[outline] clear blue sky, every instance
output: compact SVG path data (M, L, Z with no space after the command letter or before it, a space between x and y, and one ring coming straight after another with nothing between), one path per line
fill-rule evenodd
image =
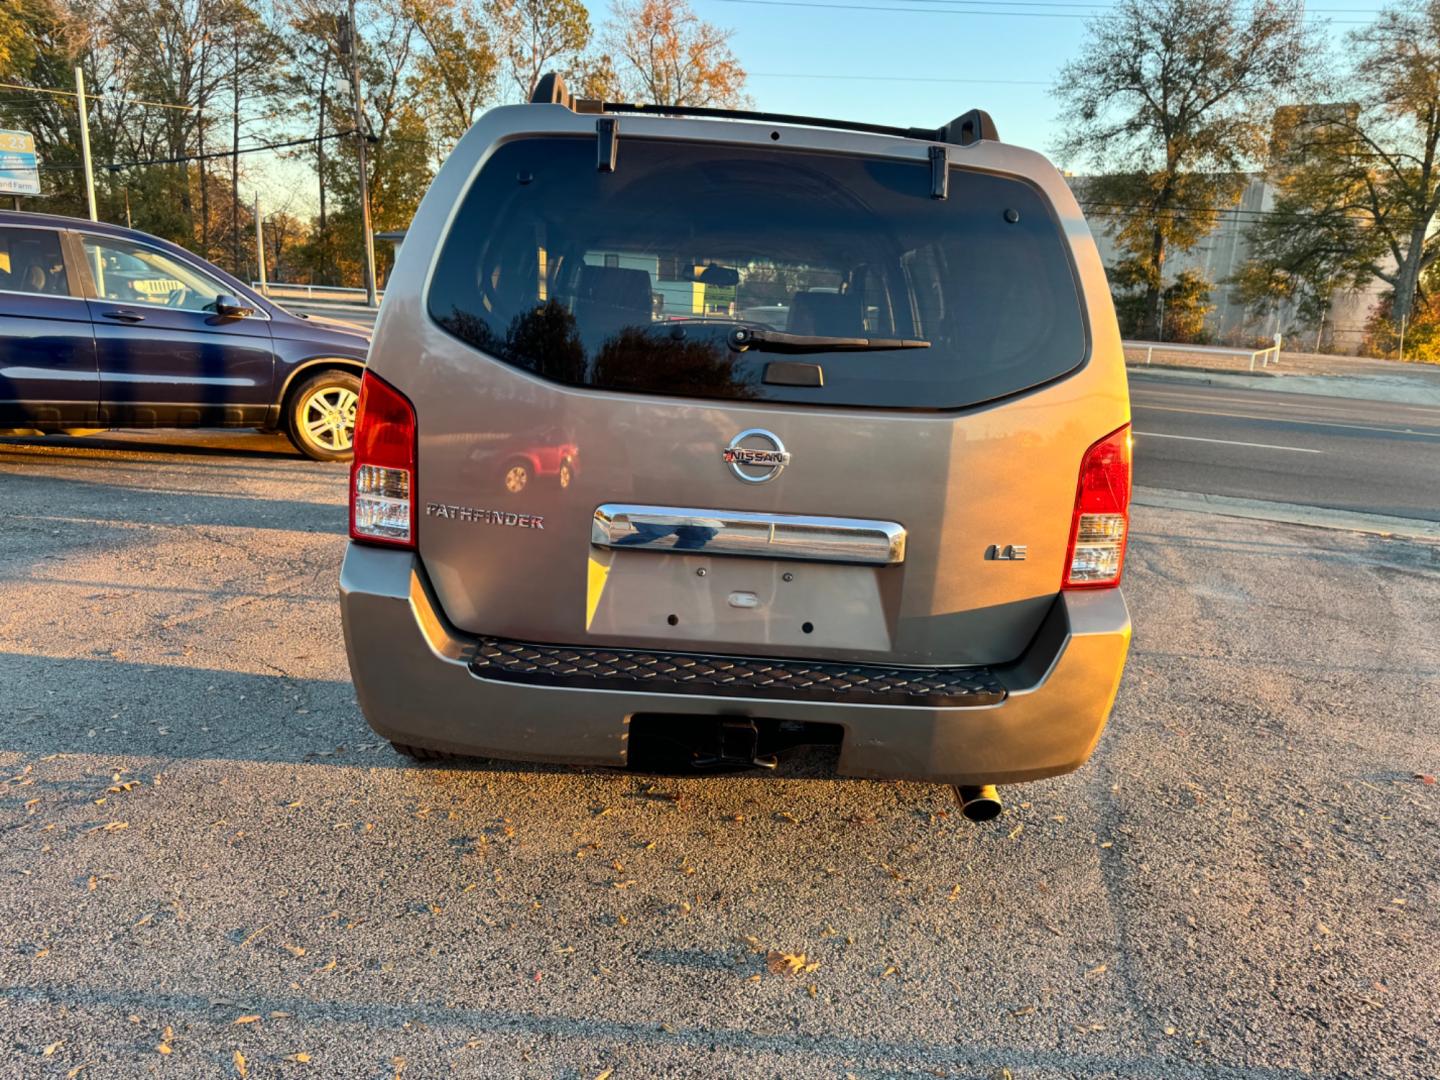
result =
M1057 140L1056 103L1049 92L1062 65L1081 51L1087 16L1104 13L1108 0L1003 0L999 4L976 0L792 0L799 7L747 0L691 0L702 19L736 31L731 46L750 74L749 91L759 109L908 126L937 126L974 107L984 108L994 118L1002 140L1050 152ZM1320 0L1309 7L1308 21L1329 20L1328 39L1337 44L1353 22L1364 22L1383 6L1378 0ZM794 75L852 76L847 78L798 78Z

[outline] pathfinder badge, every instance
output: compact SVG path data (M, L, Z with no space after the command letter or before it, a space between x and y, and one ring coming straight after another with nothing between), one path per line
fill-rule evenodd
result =
M483 524L544 530L543 516L474 508L452 504L428 503L426 509L426 516Z

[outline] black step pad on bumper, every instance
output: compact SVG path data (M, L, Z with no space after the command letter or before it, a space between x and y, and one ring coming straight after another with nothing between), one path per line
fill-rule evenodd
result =
M872 704L944 707L976 707L1000 704L1007 693L991 669L980 667L948 667L926 668L575 647L532 644L491 637L480 637L470 667L475 674L486 679L546 686L735 697L817 701L841 704Z

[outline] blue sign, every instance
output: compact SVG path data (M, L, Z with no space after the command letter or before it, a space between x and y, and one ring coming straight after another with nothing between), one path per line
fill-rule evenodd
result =
M41 194L37 159L33 136L25 131L0 130L0 194L37 195Z

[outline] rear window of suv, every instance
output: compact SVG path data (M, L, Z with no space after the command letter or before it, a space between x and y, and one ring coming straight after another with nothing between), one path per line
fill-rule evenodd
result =
M1086 353L1086 334L1072 263L1055 217L1038 189L1018 180L952 166L947 199L932 199L929 162L621 137L615 173L598 172L594 138L541 137L515 140L496 149L467 193L443 244L427 300L432 318L449 333L506 363L566 385L644 393L848 406L942 409L975 405L1046 382L1079 366ZM810 336L922 340L929 348L783 353L730 347L736 327ZM777 384L776 361L817 366L822 385Z

